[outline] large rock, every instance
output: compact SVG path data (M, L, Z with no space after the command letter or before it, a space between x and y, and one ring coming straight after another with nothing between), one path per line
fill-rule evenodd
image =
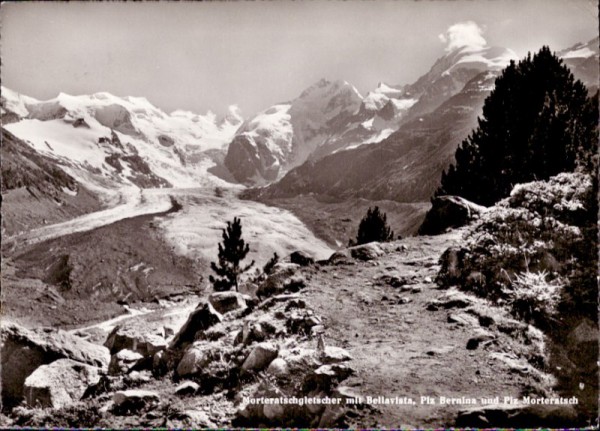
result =
M334 252L327 261L327 264L336 266L341 265L348 265L355 264L354 260L353 260L349 250L348 249L345 249Z
M233 346L224 344L221 341L209 342L197 342L187 348L177 366L176 373L176 378L192 378L200 384L200 393L212 393L215 387L224 387L233 383L232 376L241 361L242 357L238 359L240 349Z
M123 349L111 357L111 361L108 368L108 373L111 375L116 375L125 374L129 372L143 357L140 353L126 349Z
M428 212L423 222L418 231L419 235L435 235L440 234L449 228L455 228L463 226L478 218L481 213L487 210L485 207L478 205L458 196L440 196L432 199L432 207Z
M359 260L366 261L376 260L378 258L384 255L385 253L381 247L377 242L373 242L364 244L357 246L351 247L348 249L352 257Z
M191 376L197 373L210 362L210 357L205 349L198 347L192 347L187 349L177 367L177 376L182 377Z
M264 298L283 293L287 291L296 292L307 285L305 279L299 275L295 275L300 265L288 263L277 263L270 274L265 281L260 284L255 294L260 298Z
M342 348L337 347L333 346L325 346L324 350L321 354L320 359L323 364L331 364L349 361L352 360L352 357L348 351Z
M244 362L242 366L242 370L247 372L250 371L260 371L267 367L278 355L278 348L273 344L268 342L264 342L256 345Z
M287 362L282 358L275 358L269 365L266 372L274 376L279 377L287 375L289 372L289 368Z
M169 349L178 349L185 345L193 342L196 338L196 333L199 331L203 331L216 324L222 321L222 315L216 311L210 303L206 302L201 302L193 312L189 316L186 322L173 339L169 345Z
M46 330L29 330L15 323L2 321L1 338L2 342L1 357L2 372L1 376L2 390L2 401L5 406L12 406L18 403L23 397L23 386L25 379L41 365L48 364L59 359L70 359L107 370L110 359L110 354L107 348L88 342L81 338L64 331Z
M246 302L243 295L238 292L229 291L227 292L217 292L211 293L208 299L210 303L217 312L223 314L233 310L242 309L246 308Z
M301 251L296 251L290 254L290 262L304 267L307 266L314 264L314 259L305 253Z
M33 407L49 408L60 408L71 404L80 400L88 387L99 382L100 376L98 368L69 359L60 359L47 365L43 365L36 369L24 382L24 393L27 404Z
M152 391L142 390L127 390L125 391L119 391L114 394L113 397L114 408L119 412L128 412L130 413L135 412L150 406L158 404L160 399L158 394Z
M152 356L160 350L164 350L167 346L167 341L161 336L147 332L147 329L128 326L118 326L111 331L104 344L110 351L113 354L125 349L136 352L146 357Z
M190 381L185 381L178 386L174 392L178 395L192 395L196 393L200 388L200 386L198 383Z

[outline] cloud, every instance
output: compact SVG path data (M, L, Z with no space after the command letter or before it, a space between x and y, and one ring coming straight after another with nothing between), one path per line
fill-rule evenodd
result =
M472 21L466 21L451 25L446 31L438 36L441 41L447 45L445 49L447 52L460 48L467 47L475 49L482 48L487 46L487 42L483 36L484 28L481 27L476 23Z

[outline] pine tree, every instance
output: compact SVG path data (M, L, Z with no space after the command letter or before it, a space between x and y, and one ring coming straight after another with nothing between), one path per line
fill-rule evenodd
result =
M381 242L390 241L393 239L394 233L387 224L387 217L385 213L381 213L378 207L376 205L373 210L369 207L366 215L363 218L360 223L356 240L356 245L359 245L375 241Z
M242 228L240 219L234 217L233 223L228 221L226 229L222 229L222 234L223 242L218 244L218 266L215 262L211 262L211 268L219 277L217 278L210 275L209 279L213 286L215 291L225 291L230 290L234 285L237 292L239 289L239 275L251 268L254 264L254 260L246 267L240 266L240 262L245 258L249 251L249 246L242 238Z
M478 127L461 144L455 154L456 164L443 173L441 186L436 192L436 196L447 194L458 195L482 205L491 205L509 194L514 184L545 179L564 171L574 171L577 167L590 166L589 158L597 144L597 111L597 100L588 99L586 87L574 78L567 67L547 47L543 47L537 54L528 56L517 64L513 60L496 80L494 89L484 104L482 117L478 121Z

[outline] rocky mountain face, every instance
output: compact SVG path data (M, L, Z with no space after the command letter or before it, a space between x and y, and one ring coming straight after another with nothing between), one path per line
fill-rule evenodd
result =
M515 57L511 50L489 47L477 50L462 48L449 53L437 61L428 73L411 85L403 87L397 94L404 98L414 97L416 101L404 113L396 126L397 130L383 141L367 145L352 145L345 147L345 151L335 151L319 159L315 157L289 172L278 182L265 188L248 191L247 197L272 198L286 198L311 193L340 198L390 199L402 202L427 201L437 187L442 171L453 161L454 153L458 145L476 125L485 99L493 89L495 79L502 67ZM594 39L586 44L579 44L558 53L571 69L575 76L587 85L591 93L597 89L598 77L598 40ZM370 101L371 106L382 106L382 101L377 105Z
M231 172L237 181L247 183L258 183L275 180L283 172L304 162L314 150L328 140L346 130L352 122L354 113L358 110L362 98L355 88L346 82L322 80L306 90L296 99L289 103L275 105L248 120L241 126L230 144L224 164Z
M206 171L216 163L211 152L222 151L242 121L237 107L231 107L227 115L220 118L210 112L204 116L185 111L176 111L168 115L143 98L135 97L118 97L107 93L73 96L62 93L55 98L45 101L39 101L2 87L2 120L7 130L30 145L35 151L60 163L76 180L94 190L100 190L132 185L143 188L172 186L189 187L202 185L211 177L218 180Z
M312 160L292 170L278 182L265 188L250 190L245 194L250 197L273 198L290 197L309 193L313 193L341 198L359 197L376 200L387 199L404 202L427 201L436 187L442 171L452 160L456 147L475 125L483 103L492 88L496 76L495 72L482 72L466 84L463 89L432 112L408 122L381 143L362 146L333 154L318 160Z
M1 172L2 202L2 233L10 235L14 233L44 224L61 221L100 208L101 204L97 198L88 190L81 186L72 176L65 172L57 162L51 158L40 154L2 127L1 134L2 144L0 152L2 161Z
M323 80L306 90L296 99L288 104L276 105L258 114L242 126L230 144L225 164L238 182L261 185L278 179L289 170L308 160L317 160L328 155L367 144L379 143L397 130L402 124L423 114L434 110L450 97L461 91L466 83L481 72L499 70L517 56L510 50L489 47L475 49L463 47L447 54L438 60L428 72L411 85L401 86L391 86L383 83L363 97L348 83Z

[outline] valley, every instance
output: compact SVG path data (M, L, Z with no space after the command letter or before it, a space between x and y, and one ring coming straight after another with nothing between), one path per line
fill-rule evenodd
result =
M327 258L332 252L330 246L313 235L304 224L288 211L238 199L236 189L221 191L219 198L212 189L126 189L119 192L121 203L112 208L90 213L68 221L35 229L29 232L2 238L3 265L13 270L3 270L3 313L16 317L25 326L39 325L68 326L96 321L108 314L123 311L115 302L148 302L173 295L198 294L208 289L209 262L215 260L224 221L235 215L243 219L245 236L252 247L247 260L256 260L256 267L262 267L275 251L282 257L298 249L318 259ZM93 313L86 307L76 312L91 297L96 303ZM53 291L57 301L44 302L45 289ZM37 302L29 303L27 297L38 297ZM32 322L27 321L29 316L34 317ZM71 311L65 314L65 307Z
M491 46L484 40L474 46L450 44L429 70L410 85L380 84L364 96L348 81L321 79L293 98L244 117L234 104L222 115L176 110L168 114L143 97L119 96L104 92L39 100L2 87L2 407L0 426L81 426L81 415L90 427L326 427L381 428L592 426L597 399L597 322L591 322L591 254L582 250L594 237L592 198L596 180L585 169L597 162L581 144L577 170L552 174L549 179L512 184L510 193L486 208L456 196L433 196L462 142L482 123L482 109L516 55L511 49ZM559 55L589 87L577 87L580 100L597 87L597 39L560 51ZM352 403L339 407L256 404L249 399L304 397L344 399L412 398L416 403ZM525 398L579 397L580 405L547 408L517 404L466 400ZM211 265L221 254L230 256L223 265L240 291L219 291ZM231 245L224 228L239 217L247 252L241 242ZM360 242L359 227L375 206L385 215L364 224L367 240ZM498 152L509 161L517 156Z

